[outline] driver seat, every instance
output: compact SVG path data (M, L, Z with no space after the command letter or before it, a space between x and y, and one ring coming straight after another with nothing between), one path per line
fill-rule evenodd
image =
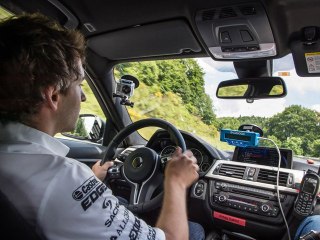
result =
M41 240L45 240L45 238L39 235L34 228L33 229L30 225L22 216L17 210L14 206L0 190L0 214L1 218L0 223L0 236L10 236L9 239L20 239Z

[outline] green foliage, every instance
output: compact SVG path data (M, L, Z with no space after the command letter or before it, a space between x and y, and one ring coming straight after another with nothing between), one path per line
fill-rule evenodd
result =
M204 86L204 78L203 80L204 72L194 59L179 59L177 60L167 60L159 61L139 62L119 64L115 68L115 74L118 79L121 75L129 74L134 75L142 82L148 86L158 86L161 94L167 94L168 92L172 92L181 98L183 103L188 111L192 114L200 117L201 121L210 126L214 122L216 117L213 111L213 104L211 98L205 93Z
M274 148L275 146L272 142L267 140L262 139L259 141L259 145L262 146L266 147L270 147ZM276 144L277 144L278 147L281 147L282 143L281 141L274 136L272 135L268 136L268 139L270 139Z
M161 91L160 87L156 85L150 87L141 82L139 87L132 98L132 101L135 103L134 108L127 108L133 121L136 121L144 118L153 117L165 119L180 129L190 132L203 137L213 144L216 144L214 139L217 135L217 131L214 124L208 125L203 122L199 116L192 115L184 104L182 98L176 94L171 92L168 92L164 94ZM141 129L140 134L148 140L154 132L154 128Z
M294 154L297 155L303 155L302 143L302 139L298 137L289 137L282 145L282 147L288 148L293 150Z
M78 118L76 125L76 127L74 131L71 133L74 135L82 137L87 137L88 135L88 134L85 127L83 119Z
M312 144L311 151L311 156L320 156L320 139L316 139Z
M241 125L246 124L252 124L256 125L262 129L264 131L266 131L266 128L268 119L264 117L250 116L242 116L237 118L233 117L227 117L217 118L217 128L220 132L221 129L228 129L237 130Z
M249 85L245 84L247 85L230 86L226 86L222 88L220 88L218 92L218 96L223 97L235 97L244 96L247 90Z
M237 130L239 128L240 124L240 122L238 118L230 117L225 117L221 118L217 118L217 128L220 132L221 129L226 129Z
M320 117L319 113L313 110L297 105L293 105L288 107L282 112L270 118L268 122L268 135L272 135L276 136L279 140L283 142L283 147L289 146L290 144L297 148L295 151L297 155L298 154L309 155L313 154L313 142L319 138L319 132L320 128L319 123ZM320 156L320 153L316 153L318 154L313 156ZM301 143L297 139L298 137L301 141Z

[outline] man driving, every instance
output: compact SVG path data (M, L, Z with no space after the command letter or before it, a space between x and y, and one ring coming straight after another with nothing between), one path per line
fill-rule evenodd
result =
M85 39L78 31L65 29L40 14L17 16L0 23L0 189L36 231L48 239L189 239L186 205L187 188L198 179L198 165L191 151L182 152L178 147L165 171L163 206L155 228L150 226L138 218L118 202L117 198L113 196L111 190L95 176L89 167L73 159L66 157L69 148L53 137L56 133L72 131L75 127L81 104L86 98L81 88L84 75L83 66L85 59ZM199 226L189 231L200 239L204 238L203 229Z

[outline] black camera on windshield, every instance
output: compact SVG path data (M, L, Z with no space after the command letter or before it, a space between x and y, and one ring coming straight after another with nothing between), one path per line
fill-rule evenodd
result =
M135 86L135 83L131 80L124 79L120 79L120 80L116 85L116 95L123 97L130 98L133 94Z
M121 99L120 104L133 107L134 105L135 104L128 99L133 95L134 91L134 89L138 87L139 85L139 80L136 78L130 75L125 75L121 77L121 78L116 84L115 92L113 93L113 97L116 97Z

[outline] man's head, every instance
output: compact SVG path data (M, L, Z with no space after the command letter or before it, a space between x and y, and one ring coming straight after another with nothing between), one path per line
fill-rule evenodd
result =
M0 23L0 122L13 121L18 121L27 123L39 113L50 97L54 104L57 96L66 98L63 100L69 100L68 95L71 87L80 83L83 78L83 72L82 65L84 60L85 44L84 37L77 31L64 29L55 22L39 14L14 17ZM59 102L59 111L67 111L66 106L60 106L64 103ZM85 98L82 92L81 101ZM49 97L50 91L53 95ZM77 109L78 105L73 107Z

